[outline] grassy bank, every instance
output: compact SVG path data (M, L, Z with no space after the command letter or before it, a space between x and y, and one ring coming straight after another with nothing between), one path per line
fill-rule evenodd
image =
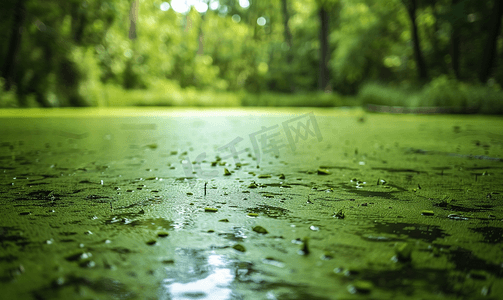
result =
M291 94L268 92L253 94L244 91L234 92L211 90L198 90L194 88L181 88L176 82L161 81L151 82L148 89L126 90L119 86L88 82L82 85L79 92L87 102L89 106L104 107L149 106L173 106L212 107L327 107L360 106L373 108L378 111L399 112L431 112L436 110L423 110L415 108L424 108L441 107L437 112L464 113L503 114L503 92L500 87L496 85L491 87L464 83L449 79L445 76L434 79L423 87L408 87L369 83L362 86L358 95L353 97L341 95L337 93L309 92ZM15 92L11 91L7 93L0 93L0 107L17 107ZM33 96L28 98L29 107L38 107ZM406 109L388 109L380 110L375 108L380 106L391 107L403 107ZM55 95L50 95L56 100L52 103L58 103Z
M358 97L364 106L369 104L389 106L402 106L408 108L435 107L446 108L456 112L491 114L503 114L503 91L497 86L490 87L480 85L463 83L443 77L439 77L421 88L392 87L392 86L373 83L365 84L360 90Z

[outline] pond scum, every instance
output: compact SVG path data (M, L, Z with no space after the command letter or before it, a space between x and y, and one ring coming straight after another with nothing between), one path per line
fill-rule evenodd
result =
M248 134L251 126L271 126L288 119L290 115L235 117L179 117L117 116L99 117L83 116L67 118L61 116L0 118L0 180L0 288L5 299L364 299L501 299L503 295L502 137L499 133L503 120L461 116L405 116L365 115L362 122L361 112L315 110L323 141L312 138L298 144L295 151L284 148L280 155L263 155L259 167L252 149L244 151L240 162L209 152L236 136ZM205 161L187 175L184 160L207 150ZM211 178L200 177L201 171L219 171Z

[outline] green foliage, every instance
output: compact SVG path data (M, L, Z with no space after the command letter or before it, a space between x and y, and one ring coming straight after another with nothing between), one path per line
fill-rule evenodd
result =
M363 104L370 104L383 105L394 106L405 105L411 107L416 103L411 103L411 98L413 98L413 93L402 88L389 86L381 84L375 83L366 83L360 90L358 96L361 100Z
M100 89L101 93L96 93L96 101L105 106L203 106L207 107L210 106L217 107L221 106L230 107L235 107L240 105L240 94L229 92L207 91L199 91L192 87L183 89L176 83L166 80L153 82L148 89L141 89L125 90L120 86L111 84L103 85Z
M4 89L5 81L4 79L0 77L0 108L13 108L18 106L18 102L16 96L15 90L5 91Z
M471 84L451 79L444 75L434 79L426 85L422 92L421 98L428 100L433 106L456 107L462 108L466 111L471 111L485 113L503 113L503 91L496 85L492 87L483 86L479 84Z
M391 106L404 106L409 108L424 107L441 107L450 108L454 111L472 113L499 114L503 113L503 92L497 84L491 87L475 84L470 84L465 82L461 82L444 75L436 78L427 84L422 89L414 88L406 88L403 86L390 86L374 83L365 84L360 91L358 95L363 104L371 104Z
M269 93L253 94L245 94L241 103L244 106L269 106L280 107L284 106L295 107L302 107L306 106L317 107L338 107L358 104L352 99L343 97L335 93L325 93L321 92L307 93L287 94L283 93L275 93L267 92Z
M454 6L450 0L432 1L419 1L416 13L421 46L429 73L434 79L422 89L406 88L406 84L415 85L416 67L411 38L411 22L403 0L286 0L291 42L284 35L282 0L250 1L250 6L244 9L235 0L220 0L218 7L199 13L193 6L188 12L180 13L161 5L165 0L139 0L139 16L136 22L137 38L129 39L132 1L62 0L35 1L25 0L26 16L22 25L22 40L17 50L11 90L1 94L2 106L12 105L12 98L15 94L20 106L37 106L132 105L247 105L338 106L346 103L340 95L355 95L357 91L364 102L411 106L457 106L493 112L490 107L499 105L500 90L466 82L475 82L486 39L490 16L494 1L461 0ZM329 14L330 85L334 94L316 93L320 66L320 22L319 11L322 6ZM13 25L16 0L5 0L0 11L0 75L6 79L5 69L7 53L12 49L11 36L18 29ZM454 81L452 50L454 32L459 37L460 77ZM503 84L503 67L494 69L490 82ZM496 52L503 53L503 43L499 41ZM497 66L503 65L501 54L495 62ZM389 87L367 82L388 82ZM266 20L265 24L257 24L258 17Z

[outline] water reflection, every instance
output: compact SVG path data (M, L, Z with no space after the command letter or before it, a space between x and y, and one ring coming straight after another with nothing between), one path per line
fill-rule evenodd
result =
M203 251L191 249L176 249L177 256L174 266L166 269L167 273L167 277L163 282L163 299L181 300L190 299L210 300L211 299L231 299L233 295L230 285L234 281L235 275L228 261L225 256L216 254L212 251L207 257Z

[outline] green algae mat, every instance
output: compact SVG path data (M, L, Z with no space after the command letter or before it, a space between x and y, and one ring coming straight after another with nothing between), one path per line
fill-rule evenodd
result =
M356 109L283 109L261 110L171 109L69 110L0 110L0 287L2 299L436 299L501 299L503 295L503 160L503 119L499 117L366 114Z

